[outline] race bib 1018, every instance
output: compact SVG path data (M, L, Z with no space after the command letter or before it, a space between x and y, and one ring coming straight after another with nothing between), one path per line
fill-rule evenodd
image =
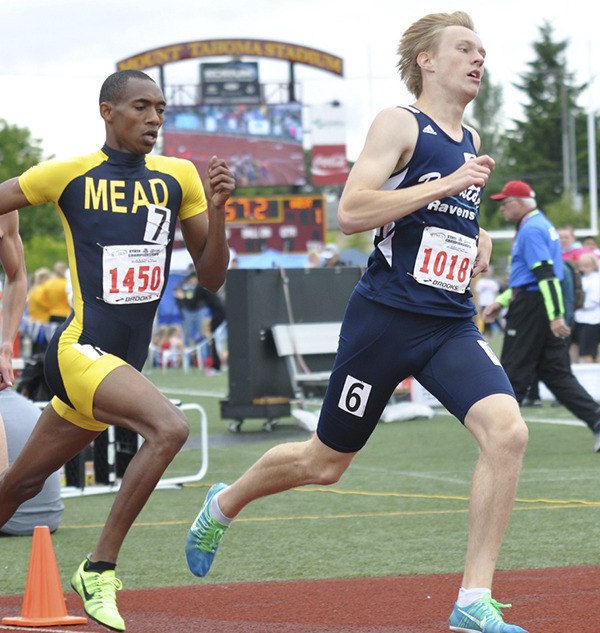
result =
M458 293L464 293L470 282L472 269L477 253L476 240L458 233L437 227L425 227L414 267L413 276L418 283Z

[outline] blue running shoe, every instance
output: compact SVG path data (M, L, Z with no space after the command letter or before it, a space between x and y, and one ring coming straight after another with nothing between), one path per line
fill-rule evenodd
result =
M462 633L528 633L526 630L516 625L505 623L502 616L501 608L509 608L513 605L499 603L493 599L490 594L485 594L482 598L465 607L460 607L456 603L449 619L449 627L451 631Z
M224 483L217 483L210 488L203 505L198 515L189 530L186 541L186 558L189 569L195 576L204 577L210 569L220 541L228 526L220 523L211 517L209 508L212 499L217 493L228 486Z

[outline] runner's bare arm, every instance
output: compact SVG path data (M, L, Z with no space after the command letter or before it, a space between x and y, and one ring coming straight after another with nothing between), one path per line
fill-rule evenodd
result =
M340 201L338 219L342 230L346 235L377 228L407 215L436 199L459 193L471 185L485 186L495 162L487 155L477 157L467 162L454 172L447 176L402 189L381 192L380 188L391 175L405 166L412 154L418 135L416 119L410 112L401 108L388 108L377 115L371 126L363 149L349 176Z
M25 207L30 205L18 182L18 178L15 177L0 183L0 215L8 213L17 209Z

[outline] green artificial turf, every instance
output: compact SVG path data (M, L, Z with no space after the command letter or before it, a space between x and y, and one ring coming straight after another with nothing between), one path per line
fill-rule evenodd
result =
M206 410L210 440L208 472L202 481L181 488L155 491L126 540L120 556L118 570L126 588L218 582L456 572L462 571L466 541L468 498L472 473L477 457L476 444L453 417L439 413L431 420L416 420L381 424L339 483L331 487L293 490L251 503L227 533L209 576L198 580L188 572L183 551L188 526L194 518L210 484L219 481L231 482L269 448L283 441L301 441L309 437L288 418L271 433L262 432L262 420L247 420L240 435L228 432L228 421L220 419L219 400L228 395L227 374L207 378L197 371L170 370L149 372L149 378L172 398L198 403ZM573 419L565 409L546 407L523 410L530 429L530 441L511 522L499 560L498 569L594 564L600 560L594 536L600 517L599 456L592 452L592 436L586 427L546 423ZM70 575L97 539L114 497L113 493L66 499L62 523L52 540L64 586L68 590ZM0 593L20 593L24 590L31 546L31 537L0 537ZM182 450L167 475L190 475L199 469L200 451ZM199 435L199 416L190 413L192 435Z

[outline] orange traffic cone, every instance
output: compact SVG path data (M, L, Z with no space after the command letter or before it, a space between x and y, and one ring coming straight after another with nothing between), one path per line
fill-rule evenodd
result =
M87 624L87 618L78 616L69 616L67 612L59 572L48 526L36 526L34 530L26 588L20 617L4 617L1 622L6 625L30 627L81 624Z

